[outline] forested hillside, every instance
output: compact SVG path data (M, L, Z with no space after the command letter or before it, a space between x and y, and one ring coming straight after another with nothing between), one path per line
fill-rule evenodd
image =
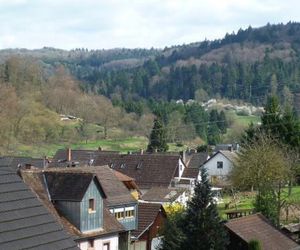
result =
M67 67L74 76L83 83L82 87L87 91L106 96L114 101L125 102L132 100L153 99L167 101L181 99L185 100L192 99L204 99L208 97L220 97L232 99L240 99L257 104L264 103L269 92L281 96L282 102L291 103L293 98L293 94L300 91L300 64L299 60L300 42L300 23L290 23L286 24L270 25L260 28L249 28L230 34L219 40L198 42L193 44L172 47L161 50L132 49L94 50L79 49L68 51L46 48L39 50L7 50L1 51L0 56L3 60L12 55L27 56L37 58L47 65L53 65L62 64Z
M9 49L0 51L0 138L6 153L18 143L25 144L69 142L99 138L109 138L112 130L114 134L149 136L154 116L161 118L168 131L167 138L168 142L180 142L200 137L204 142L216 143L222 140L221 135L227 133L228 119L223 112L213 110L205 111L200 102L213 98L222 98L246 101L258 105L263 105L270 94L279 96L283 105L292 105L299 108L300 96L300 23L291 23L286 24L270 25L260 28L249 28L230 34L219 40L207 41L161 49L124 49L98 50L77 49L69 51L51 48L33 50L21 49ZM71 124L61 123L59 114L71 115L80 118ZM180 99L185 102L190 99L198 101L187 105L174 103Z
M102 67L94 67L90 64L83 73L83 65L68 65L75 76L88 83L85 87L119 101L137 100L153 98L167 101L181 99L185 100L192 99L202 100L208 97L220 97L232 99L240 99L257 104L263 104L269 92L281 96L282 102L293 104L293 94L299 91L299 67L300 23L290 23L286 25L268 25L262 28L256 29L249 28L245 30L239 30L236 34L226 35L223 40L208 41L165 49L145 62L141 66L119 70Z

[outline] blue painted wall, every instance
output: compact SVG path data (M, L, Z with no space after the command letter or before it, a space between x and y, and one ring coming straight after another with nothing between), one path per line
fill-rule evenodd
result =
M85 194L80 204L80 229L82 232L87 231L98 229L102 227L103 227L103 199L99 190L95 182L95 180L93 180L90 185ZM91 213L89 213L89 199L94 199L95 201L95 212Z
M110 207L110 210L113 215L115 214L115 209L118 209L123 208L123 210L124 212L126 207L130 207L134 206L134 217L128 218L118 219L119 222L124 226L126 230L136 230L138 227L138 222L137 217L138 219L138 213L137 204L126 204L128 205L120 206Z
M62 215L64 215L76 228L80 229L80 202L66 201L57 201L56 203L56 207Z
M67 201L57 201L56 204L57 209L75 226L82 232L100 229L103 227L103 199L100 191L96 183L95 178L90 184L81 202ZM89 199L95 199L95 212L89 214Z

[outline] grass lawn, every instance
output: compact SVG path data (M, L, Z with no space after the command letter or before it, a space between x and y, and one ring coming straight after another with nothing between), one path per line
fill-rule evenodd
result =
M11 155L25 156L38 157L49 156L49 157L53 156L58 149L69 147L73 149L96 149L100 147L104 150L120 151L124 153L130 151L138 151L141 149L146 149L148 143L148 139L144 137L127 137L129 138L117 139L113 139L101 140L81 141L77 143L72 144L63 142L61 143L47 143L31 145L16 145L17 150L12 152L11 151Z
M252 209L254 208L253 204L254 202L255 196L251 197L242 195L242 193L238 195L239 199L238 200L236 209L233 202L231 203L231 207L227 209L225 209L225 204L228 203L233 200L232 196L227 195L223 196L223 203L218 204L218 210L221 217L221 218L226 219L226 214L224 213L231 211L243 209ZM288 202L300 204L300 186L293 186L291 196L287 198ZM287 195L288 191L288 188L284 188L283 191L283 195Z

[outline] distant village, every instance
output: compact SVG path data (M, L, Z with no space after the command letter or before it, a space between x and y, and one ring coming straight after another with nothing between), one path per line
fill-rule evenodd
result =
M216 145L212 152L198 152L192 148L180 153L149 153L142 150L125 154L115 151L107 151L100 148L93 150L62 149L57 151L53 158L37 158L4 156L0 158L0 221L0 249L70 249L93 250L115 250L119 249L142 250L159 249L163 236L163 228L168 216L168 209L173 206L186 206L194 194L195 183L201 180L200 172L202 168L206 169L212 188L214 202L227 206L231 206L222 200L221 191L231 185L229 174L238 156L239 144ZM299 225L292 228L286 227L285 232L272 226L262 214L253 214L251 210L233 210L226 214L227 218L222 225L226 230L229 236L229 241L228 249L248 249L249 240L259 239L264 249L300 249L297 242L300 229Z

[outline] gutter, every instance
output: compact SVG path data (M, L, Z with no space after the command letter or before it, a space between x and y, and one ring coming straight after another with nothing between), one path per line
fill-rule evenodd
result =
M45 187L49 201L52 201L51 198L48 188L47 182L45 176L44 171L42 171L43 179Z

